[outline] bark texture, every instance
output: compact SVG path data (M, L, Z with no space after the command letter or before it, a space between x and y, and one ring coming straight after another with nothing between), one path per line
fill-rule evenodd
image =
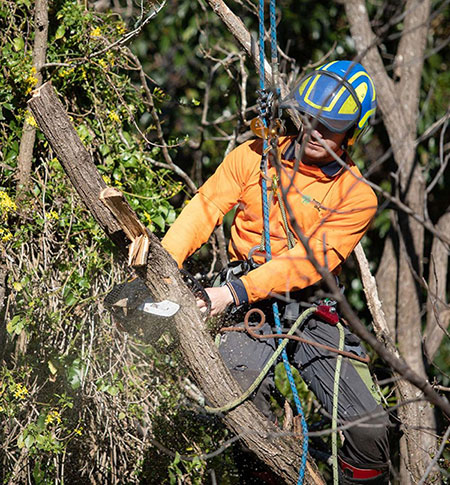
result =
M419 94L430 9L430 0L408 0L405 5L404 27L394 64L397 81L389 77L377 48L377 40L371 28L364 0L350 0L344 3L352 35L363 63L373 78L377 89L379 105L392 147L394 158L398 167L395 190L399 198L422 218L425 183L422 170L416 160L415 143L419 101ZM401 355L412 369L423 378L427 376L423 360L421 326L421 296L417 281L422 277L424 226L399 212L392 214L392 231L386 242L382 259L377 274L381 298L389 328ZM436 450L434 411L428 403L415 403L401 408L399 412L404 435L401 442L401 471L402 483L411 483L420 479ZM398 396L403 400L421 397L417 390L407 384L398 386Z
M33 66L35 70L35 76L37 80L36 87L41 87L43 78L41 71L46 59L48 31L48 0L36 0L35 5L35 34L33 52ZM26 121L24 123L22 135L20 143L16 178L17 180L17 193L21 196L28 188L30 180L31 174L33 151L35 141L36 129Z
M156 300L169 299L180 304L180 310L173 319L180 338L180 348L187 365L207 400L215 406L220 406L238 397L242 391L226 369L197 309L194 297L184 283L174 261L152 234L148 233L151 242L147 266L137 272L146 283ZM117 222L99 199L99 195L105 184L87 151L84 147L51 85L47 83L38 90L30 101L29 105L40 128L43 132L82 200L105 232L115 243L122 254L126 256L128 242ZM250 403L245 403L224 416L225 423L234 433L240 435L244 443L286 483L297 483L301 445L298 440L279 435L280 430L271 423ZM307 467L306 484L324 484L313 463L309 462Z
M428 284L427 317L427 323L424 338L425 354L431 363L445 335L449 338L448 328L450 321L450 308L447 301L446 286L448 270L449 250L438 238L434 238L431 251ZM440 219L437 225L443 233L450 234L450 212L446 212Z

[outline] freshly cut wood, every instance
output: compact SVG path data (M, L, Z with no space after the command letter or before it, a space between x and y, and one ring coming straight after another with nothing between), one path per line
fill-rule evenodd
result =
M111 187L101 190L100 199L110 210L131 242L128 255L128 265L132 267L144 266L147 261L147 257L150 244L147 232L147 228L141 223L136 214L127 202L122 192L115 188Z

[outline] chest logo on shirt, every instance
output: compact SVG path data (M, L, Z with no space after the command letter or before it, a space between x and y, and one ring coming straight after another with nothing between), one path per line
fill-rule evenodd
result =
M308 205L312 204L315 210L316 209L321 215L322 208L320 203L316 200L310 196L302 194L302 204L304 205Z

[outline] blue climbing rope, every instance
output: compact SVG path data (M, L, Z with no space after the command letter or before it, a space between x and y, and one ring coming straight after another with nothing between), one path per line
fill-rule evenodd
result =
M287 355L286 350L283 350L282 355L283 364L289 381L297 411L301 418L301 422L303 437L303 443L302 458L297 485L302 485L304 480L308 450L308 430L306 421ZM267 128L266 113L267 115L267 103L264 102L265 90L265 76L264 33L264 0L259 0L259 35L260 95L262 99L260 103L260 116L265 128ZM270 22L271 44L271 60L273 79L273 83L276 90L276 94L279 94L279 83L277 82L278 70L278 61L276 27L276 19L275 0L270 0ZM270 239L269 216L269 212L266 177L263 176L261 181L262 185L263 223L266 261L272 260ZM261 171L267 176L269 145L267 136L263 136L263 150L261 162ZM277 334L281 334L282 330L280 316L277 302L273 302L273 308L274 320ZM283 340L279 339L279 346Z

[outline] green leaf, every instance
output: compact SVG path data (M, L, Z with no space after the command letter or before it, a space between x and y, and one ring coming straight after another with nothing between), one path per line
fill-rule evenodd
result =
M64 37L65 33L66 30L64 25L60 25L57 30L55 34L55 38L56 40Z
M57 373L57 369L54 365L50 359L48 362L48 366L50 371L52 375L55 375Z
M34 435L30 434L25 438L24 443L27 448L31 448L31 447L35 441Z
M85 364L81 361L82 360L78 358L73 361L71 365L67 371L67 376L69 383L74 390L78 389L81 385L84 375L86 368Z
M13 47L16 52L21 51L24 49L24 41L22 37L16 37L13 41Z
M24 328L26 324L26 318L22 318L24 317L20 315L15 315L8 323L6 327L7 331L10 335L14 333L18 335L21 333Z
M117 386L111 385L106 388L106 392L112 396L116 396L119 392L119 390Z
M69 292L65 298L65 303L67 306L71 306L75 304L77 301L77 299L72 292Z
M18 438L17 441L17 446L20 450L21 449L25 446L23 435L22 433Z

